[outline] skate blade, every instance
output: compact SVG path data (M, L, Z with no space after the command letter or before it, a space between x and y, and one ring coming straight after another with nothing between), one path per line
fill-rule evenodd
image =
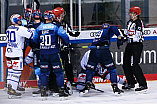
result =
M19 91L17 90L18 93L24 94L26 92L24 91Z
M135 91L136 94L143 94L141 93L146 94L147 94L147 89L139 91Z
M7 86L6 88L5 86L3 91L7 91Z
M89 91L87 90L84 91L86 92L81 92L80 91L79 96L83 96L87 94Z
M9 95L8 94L8 99L19 98L21 98L21 96Z
M39 94L32 94L33 97L37 97L41 95Z
M53 93L52 96L54 97L59 96L59 93Z
M68 100L68 97L59 97L60 99L60 101Z
M48 100L47 99L47 97L41 97L42 101Z
M113 93L116 95L114 96L122 96L123 95L122 91L121 93L117 92Z

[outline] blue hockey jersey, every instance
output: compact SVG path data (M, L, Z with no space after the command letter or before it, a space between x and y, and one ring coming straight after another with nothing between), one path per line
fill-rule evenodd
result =
M33 38L33 42L38 45L39 43L40 45L40 54L43 55L48 54L52 54L58 52L59 52L58 37L60 37L63 41L64 44L67 45L69 44L69 38L64 29L61 27L58 28L57 26L51 23L44 23L46 24L42 24L36 28Z
M117 37L121 35L120 34L117 27L115 26L111 26L105 29L100 30L95 36L95 38L92 43L92 46L101 46L101 44L104 44L102 43L110 45L110 39L113 37L114 33Z

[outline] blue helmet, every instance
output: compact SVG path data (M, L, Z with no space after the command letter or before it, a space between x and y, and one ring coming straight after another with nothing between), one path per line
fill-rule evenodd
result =
M50 19L54 18L54 14L52 10L46 10L44 13L44 19L47 20L52 20Z
M31 8L27 8L25 11L24 16L25 19L29 19L30 15L31 17L32 9Z
M18 21L21 21L22 17L22 16L18 14L13 14L10 18L10 22L11 20L12 24L18 24Z
M35 9L37 10L33 10L33 18L38 19L40 19L42 17L42 13L41 13L40 9Z
M106 29L104 28L109 27L109 24L107 23L103 23L102 28L102 29Z

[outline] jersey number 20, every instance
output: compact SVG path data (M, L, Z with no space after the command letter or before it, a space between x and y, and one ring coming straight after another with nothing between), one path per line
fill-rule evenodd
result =
M42 41L40 44L42 46L50 46L51 44L51 35L41 35L40 38Z

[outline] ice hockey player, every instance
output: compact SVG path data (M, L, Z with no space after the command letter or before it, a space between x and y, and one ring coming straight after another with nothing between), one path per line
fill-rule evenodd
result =
M78 76L77 84L77 88L81 93L85 93L81 91L84 90L86 81L86 69L87 63L89 59L89 55L91 50L88 50L84 55L81 61L81 65L82 69ZM99 63L98 64L95 71L95 75L93 76L98 76L105 80L107 79L110 80L110 73L109 75L107 68L106 70L105 66L101 66L103 65ZM118 76L117 77L117 83L121 84L125 84L126 83L125 80ZM94 82L91 87L95 88Z
M64 66L67 79L68 82L65 83L65 87L67 91L69 94L70 96L73 92L72 89L71 84L74 85L76 85L75 81L74 83L73 67L71 61L71 53L70 55L71 50L63 48L64 46L64 45L61 39L59 39L60 50L62 58L63 64ZM63 28L69 36L71 36L75 37L79 36L80 32L79 32L72 30L72 29L66 22L65 24L64 17L66 14L65 10L61 7L58 7L53 10L51 11L53 11L55 16L55 20L52 22L59 27L59 26L63 27ZM49 80L51 81L51 83L54 81ZM52 77L50 78L53 80ZM70 45L69 43L68 47ZM52 72L51 74L53 74Z
M146 80L143 74L141 67L139 65L140 61L140 57L143 49L143 43L142 43L144 40L143 34L143 30L144 26L142 21L143 20L139 19L141 12L141 11L140 7L136 6L130 8L130 12L129 15L131 19L127 22L127 31L125 35L126 35L128 40L127 41L127 46L126 46L124 55L123 60L123 68L128 84L127 82L125 86L122 86L122 89L126 89L135 88L135 85L138 81L139 84L139 88L136 88L135 91L138 92L144 92L148 89ZM131 58L133 58L133 63L131 66Z
M7 83L9 98L10 98L14 97L12 96L21 97L21 93L19 93L16 91L19 81L21 74L22 69L23 71L23 55L24 39L26 38L30 39L31 38L33 34L30 30L23 26L20 25L22 24L21 22L22 16L18 14L13 14L10 18L11 21L13 25L9 26L7 30L6 29L6 34L8 39L6 51L5 55L7 60L7 66L8 70Z
M107 69L110 74L111 85L115 94L120 94L122 91L118 88L117 83L117 73L116 68L113 61L109 48L110 46L110 41L111 37L115 34L117 37L117 45L118 47L123 44L122 38L116 26L109 26L109 24L105 23L102 25L102 29L95 35L95 38L92 43L92 46L98 46L101 48L92 48L90 53L88 62L86 68L86 85L84 91L87 90L87 92L90 88L92 84L92 80L96 70L97 64L101 62Z
M27 26L32 20L32 9L30 8L26 8L25 12L24 13L24 18L27 22Z
M27 64L27 65L31 63L33 60L33 66L35 70L35 74L37 79L38 88L40 88L36 91L32 92L33 96L36 96L36 94L40 94L41 83L40 76L41 75L39 61L40 63L39 56L39 50L36 50L39 49L39 45L38 48L36 49L31 50L33 49L31 49L29 53L25 59L25 64ZM42 22L41 23L42 14L40 10L41 9L35 9L37 10L33 10L33 17L32 15L33 19L32 27L30 27L36 29ZM32 46L31 42L30 40L29 45L33 48L33 44Z
M64 44L67 45L69 44L69 38L65 31L64 31L62 27L59 27L59 29L56 25L52 24L53 18L54 15L53 15L52 11L48 10L44 12L44 15L45 23L38 26L35 31L33 38L33 43L37 45L40 44L40 59L41 77L41 97L46 97L47 95L46 90L48 83L49 75L52 70L55 73L56 77L56 79L59 91L59 96L61 99L68 96L64 91L64 75L63 77L64 72L64 68L63 66L61 57L59 51L58 37L60 37L63 41Z

